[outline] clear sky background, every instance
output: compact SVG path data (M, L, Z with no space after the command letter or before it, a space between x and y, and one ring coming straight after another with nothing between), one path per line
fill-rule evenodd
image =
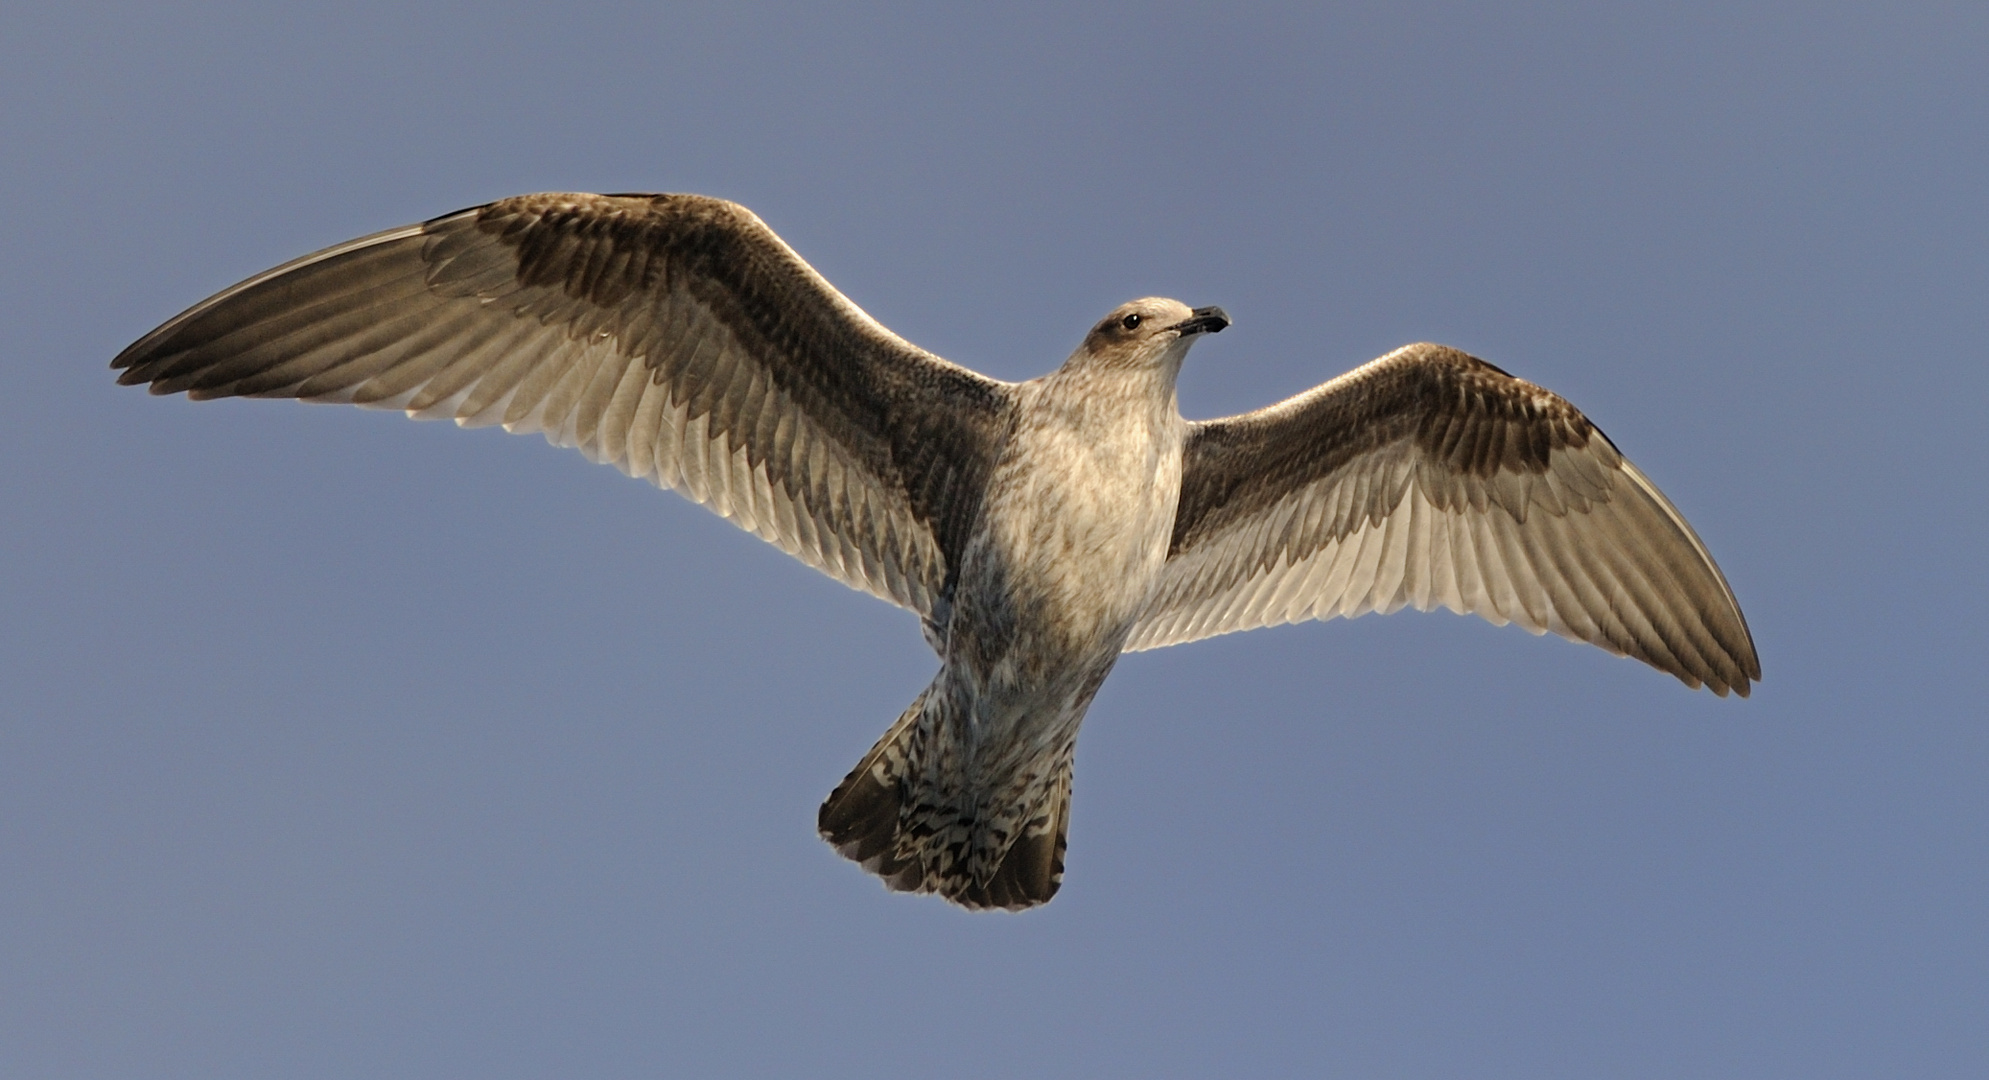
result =
M1937 1077L1989 1075L1989 663L1983 658L1989 439L1989 15L1981 4L1358 5L864 8L344 3L329 6L9 5L0 16L0 642L0 1076L159 1078L792 1076ZM814 837L815 807L935 669L911 616L828 581L694 505L529 438L286 402L188 403L115 386L107 361L152 326L237 279L333 242L507 195L545 189L694 191L743 201L881 322L941 355L1011 380L1051 369L1110 306L1148 293L1225 306L1236 325L1194 349L1180 394L1191 418L1263 406L1411 340L1452 343L1570 397L1677 502L1723 566L1755 632L1766 675L1752 700L1720 699L1598 650L1439 613L1284 627L1126 658L1100 695L1080 739L1066 887L1043 911L979 916L884 890Z

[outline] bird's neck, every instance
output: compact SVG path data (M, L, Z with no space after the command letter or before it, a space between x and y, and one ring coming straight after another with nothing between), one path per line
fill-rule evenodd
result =
M1029 407L1043 424L1061 424L1092 431L1160 430L1180 421L1175 386L1181 365L1178 353L1163 358L1163 363L1137 366L1090 363L1077 356L1054 372L1037 381L1037 392Z

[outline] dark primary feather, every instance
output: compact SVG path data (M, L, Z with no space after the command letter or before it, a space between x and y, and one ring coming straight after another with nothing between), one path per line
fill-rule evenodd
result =
M195 397L272 396L406 409L411 415L535 432L688 495L845 582L929 615L946 588L1014 409L1008 387L915 349L860 312L742 206L701 196L544 194L509 199L332 247L250 279L189 310L131 346L114 361L122 382Z
M1556 633L1641 659L1689 683L1744 695L1761 672L1750 635L1723 576L1683 518L1579 411L1559 397L1452 348L1415 344L1296 397L1250 414L1192 425L1167 570L1127 648L1142 649L1282 622L1437 606Z

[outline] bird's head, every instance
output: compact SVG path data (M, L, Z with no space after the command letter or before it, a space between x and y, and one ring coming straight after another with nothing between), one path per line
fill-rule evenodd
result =
M1145 298L1121 304L1092 329L1071 361L1085 366L1141 370L1177 370L1189 346L1200 334L1218 332L1229 326L1230 319L1220 307L1191 308L1173 299Z

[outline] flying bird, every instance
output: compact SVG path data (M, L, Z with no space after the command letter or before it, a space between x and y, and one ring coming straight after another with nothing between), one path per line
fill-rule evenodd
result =
M1189 422L1177 411L1176 377L1192 344L1230 325L1224 310L1149 297L1113 309L1054 372L1019 384L990 379L906 343L845 298L743 206L703 196L554 194L514 197L337 245L253 277L183 312L118 355L119 382L202 399L242 395L346 403L533 433L687 496L839 581L914 611L941 662L938 673L819 809L820 835L895 890L935 893L965 907L1023 909L1049 901L1063 880L1075 735L1091 700L1121 654L1272 624L1437 606L1597 645L1721 694L1747 694L1760 664L1734 595L1701 540L1667 499L1579 410L1558 396L1451 347L1411 344L1286 401L1237 417Z

